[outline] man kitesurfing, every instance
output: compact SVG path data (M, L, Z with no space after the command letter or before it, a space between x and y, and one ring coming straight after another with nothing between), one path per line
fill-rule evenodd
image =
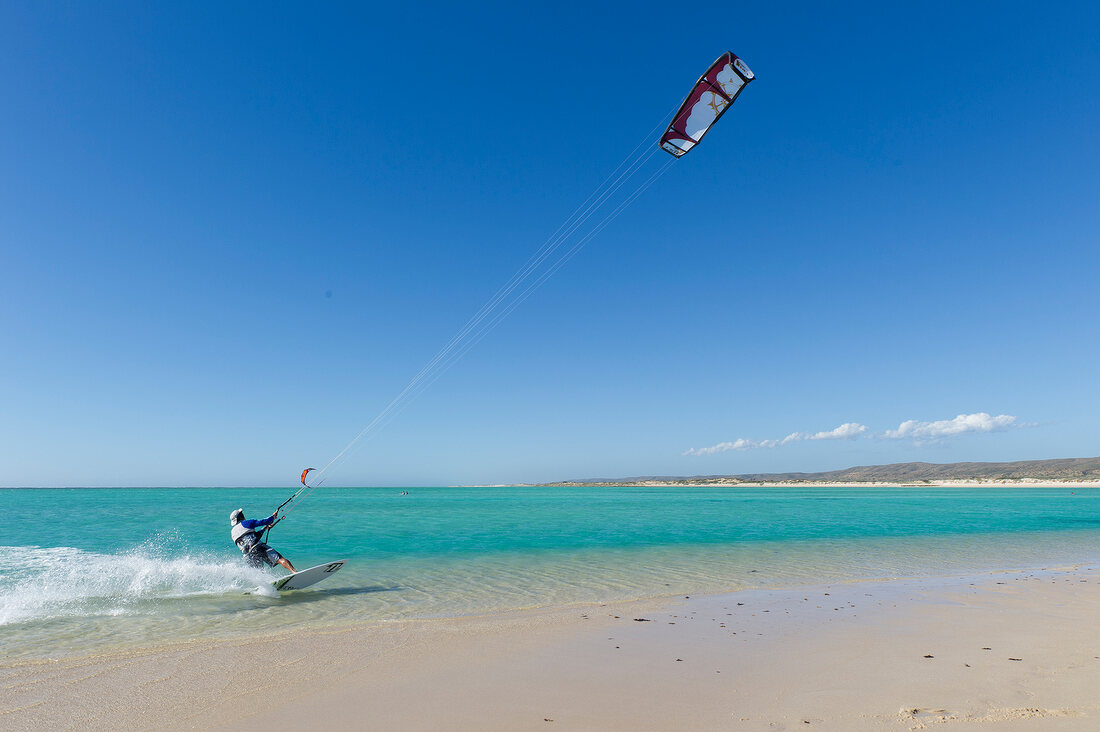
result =
M644 164L652 153L638 155L640 143L566 220L531 258L467 323L385 408L313 477L319 480L312 486L305 481L314 468L305 468L300 475L301 486L266 519L246 520L241 509L232 512L231 523L233 540L253 566L265 562L273 567L277 563L298 575L289 562L263 542L264 533L280 520L278 513L290 504L283 516L325 481L320 477L367 434L382 427L398 409L425 389L548 278L564 265L591 238L650 186L673 161L668 161L545 269L539 267ZM745 62L731 51L718 57L696 82L660 138L658 146L677 160L697 146L708 132L730 108L744 89L756 77ZM343 566L345 559L304 570L301 574L312 577L282 578L273 583L277 589L299 589L310 585ZM620 168L621 173L608 185ZM259 534L254 529L266 526Z
M281 577L271 584L276 590L305 588L322 580L342 567L347 560L338 560L297 572L291 563L263 541L265 534L304 498L323 483L322 475L368 433L381 428L396 411L433 382L546 279L559 269L591 238L658 179L673 161L668 161L621 201L616 207L547 267L539 267L647 161L653 152L638 154L640 143L566 220L531 258L467 323L458 333L412 380L406 387L333 458L318 471L313 486L306 479L316 468L305 468L300 475L301 486L266 519L246 520L242 508L231 513L232 538L252 566L280 564L293 574L289 577ZM708 132L731 107L743 89L756 78L745 62L731 51L719 56L696 82L660 138L658 146L677 160L697 146ZM620 168L621 173L608 185Z
M270 583L276 591L304 589L330 577L346 563L345 559L330 561L298 572L292 564L277 551L264 542L265 534L295 506L286 507L310 492L316 487L306 483L306 477L315 468L307 468L302 472L300 481L302 485L293 495L277 507L271 515L262 519L246 519L242 507L232 511L230 516L231 538L244 555L250 566L258 567L265 563L272 567L280 565L289 571L290 575L280 577ZM282 516L278 514L286 508Z
M277 551L262 541L261 534L256 532L257 528L272 526L276 521L276 512L264 519L245 519L242 507L232 511L230 518L232 539L244 555L249 565L259 567L263 562L274 568L278 563L292 573L297 572L292 564Z

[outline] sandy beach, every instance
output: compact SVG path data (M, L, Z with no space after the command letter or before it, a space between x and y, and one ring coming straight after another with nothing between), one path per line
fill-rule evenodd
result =
M13 663L0 666L0 729L225 729L252 722L277 731L338 726L355 729L601 730L740 729L907 730L957 726L1014 730L1092 730L1100 724L1100 571L1093 565L1031 571L1000 572L971 577L912 578L776 590L746 590L729 594L521 611L492 616L385 623L217 642L194 642L88 657Z

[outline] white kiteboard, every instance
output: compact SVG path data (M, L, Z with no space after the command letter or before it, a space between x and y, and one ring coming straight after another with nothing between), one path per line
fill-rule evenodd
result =
M278 579L272 582L273 588L278 591L297 590L311 586L325 579L341 569L347 560L340 560L312 567Z

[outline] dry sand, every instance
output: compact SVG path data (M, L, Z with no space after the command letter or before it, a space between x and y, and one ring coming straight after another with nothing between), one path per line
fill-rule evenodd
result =
M954 728L1010 730L1100 730L1100 568L1082 566L1037 572L1005 572L966 578L927 578L840 584L787 590L750 590L724 595L516 612L499 616L389 623L227 642L199 642L78 659L0 664L0 729L239 729L243 723L267 729L468 730L896 730Z

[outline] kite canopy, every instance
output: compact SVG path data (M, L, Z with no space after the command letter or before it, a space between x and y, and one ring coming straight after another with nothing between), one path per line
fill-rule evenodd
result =
M731 52L727 52L718 58L699 79L679 109L660 141L659 146L678 159L693 148L728 109L743 89L755 78L753 73L741 59Z
M302 471L301 477L301 481L302 485L306 486L306 475L310 472L315 470L315 468L307 468Z

